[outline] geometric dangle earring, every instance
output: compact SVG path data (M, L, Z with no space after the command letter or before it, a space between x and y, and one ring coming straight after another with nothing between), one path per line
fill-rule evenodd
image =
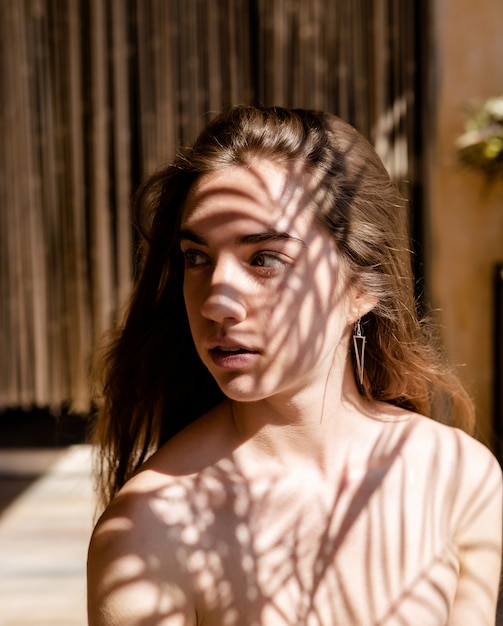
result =
M355 353L356 361L357 372L360 385L361 387L363 385L364 373L364 366L365 350L366 338L363 334L360 321L359 319L356 324L355 333L353 336L353 341Z

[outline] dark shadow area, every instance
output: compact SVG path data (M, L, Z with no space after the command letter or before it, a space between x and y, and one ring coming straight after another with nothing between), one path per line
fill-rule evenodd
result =
M31 411L11 410L0 413L0 514L28 489L32 483L39 479L58 457L60 452L69 446L86 442L88 423L87 416L69 414L66 410L56 416L47 409L36 409Z
M86 442L88 423L87 416L71 414L64 410L56 416L47 409L34 409L30 411L25 411L14 409L0 413L0 448L59 448Z

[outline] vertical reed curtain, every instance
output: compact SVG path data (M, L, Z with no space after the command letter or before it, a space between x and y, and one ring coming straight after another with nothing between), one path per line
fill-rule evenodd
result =
M414 183L417 150L415 90L418 84L416 0L145 0L0 0L0 134L2 138L0 177L0 410L17 407L67 407L82 413L89 408L88 367L93 347L113 321L131 285L134 234L131 226L130 197L141 179L172 157L178 146L192 141L204 123L226 104L243 103L319 108L339 114L372 139L393 176Z

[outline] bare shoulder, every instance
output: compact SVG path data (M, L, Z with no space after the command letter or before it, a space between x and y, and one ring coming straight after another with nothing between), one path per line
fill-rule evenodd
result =
M170 626L195 624L195 601L191 575L193 564L188 554L197 523L201 526L211 511L211 499L218 499L218 488L223 482L213 475L218 471L225 472L225 439L211 421L219 415L199 420L159 449L134 477L129 480L98 521L90 543L88 559L88 601L90 626L105 626L137 624L148 616L152 622ZM203 450L200 444L201 440L206 442Z
M426 441L430 440L434 453L429 456L431 463L430 475L432 487L438 494L438 509L447 522L456 552L459 570L456 592L450 614L448 625L462 626L476 624L494 624L501 566L503 490L502 472L498 461L486 446L462 431L422 418L419 422L419 449L426 449Z
M90 626L107 626L137 624L148 618L152 622L172 626L195 624L195 612L191 586L188 580L187 571L177 552L177 538L171 535L165 517L158 512L156 505L162 493L172 493L172 514L179 517L183 516L183 498L176 495L180 486L175 478L163 477L151 470L146 470L130 481L109 506L97 523L90 543L88 557L88 610ZM176 501L180 504L177 510Z
M469 462L472 471L474 464L479 468L489 467L493 473L501 474L500 466L489 448L473 437L459 429L438 422L430 418L395 407L380 403L379 408L376 412L377 418L384 426L383 433L387 429L393 433L395 437L400 437L408 453L414 458L418 455L428 455L441 456L461 464Z
M397 455L406 471L415 477L416 484L423 483L425 491L432 488L437 495L443 507L449 506L452 520L459 525L465 520L470 518L470 511L491 511L496 522L501 518L503 477L500 465L490 449L468 434L456 428L442 424L424 416L392 408L384 415L384 422L390 425L395 448L399 450ZM500 523L495 529L500 532Z
M196 623L195 595L193 585L194 556L191 550L195 535L211 514L212 504L220 499L225 475L231 473L230 464L225 462L229 451L228 439L221 411L217 408L191 424L159 449L124 486L97 522L91 539L88 557L88 606L90 626L126 626L140 623L148 617L150 623L161 623L165 626L190 625Z
M458 472L462 472L467 482L471 483L481 480L486 480L492 477L493 481L501 482L502 475L500 465L488 447L462 430L437 422L432 419L418 415L413 415L411 422L413 426L413 435L410 439L410 444L419 455L429 451L433 459L440 460ZM458 473L458 480L462 478Z

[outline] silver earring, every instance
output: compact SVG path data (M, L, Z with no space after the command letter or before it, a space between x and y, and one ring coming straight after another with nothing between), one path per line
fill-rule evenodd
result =
M358 379L361 386L363 385L364 373L364 360L365 354L366 338L363 334L360 321L359 319L356 324L355 333L353 336L353 341L355 353L356 360L356 364Z

